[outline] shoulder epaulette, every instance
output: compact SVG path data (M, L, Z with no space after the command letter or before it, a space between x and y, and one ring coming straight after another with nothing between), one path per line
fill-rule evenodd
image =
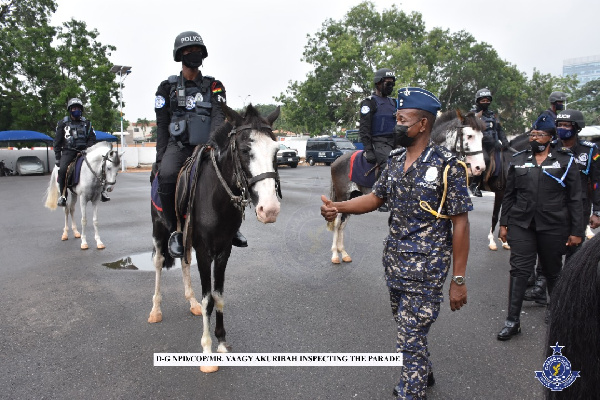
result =
M406 149L404 148L399 148L392 150L389 155L389 159L390 158L397 156L400 156L406 152Z
M169 76L167 80L170 84L174 84L177 83L178 77L177 75L173 75Z
M524 150L516 152L518 153L513 154L513 158L514 157L521 154L530 151L527 149Z
M579 142L581 143L579 144L581 144L588 147L597 147L595 143L588 141L583 140Z
M456 155L455 155L443 146L434 145L433 147L436 153L446 162L454 158L456 158Z
M69 117L67 116L65 116L62 121L66 123L67 122L69 121Z

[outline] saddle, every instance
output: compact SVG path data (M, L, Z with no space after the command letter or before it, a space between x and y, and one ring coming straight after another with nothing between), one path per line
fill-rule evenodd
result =
M364 150L360 150L353 153L350 160L350 168L348 176L350 180L360 186L371 188L374 184L376 180L379 167L378 165L369 163L363 155Z

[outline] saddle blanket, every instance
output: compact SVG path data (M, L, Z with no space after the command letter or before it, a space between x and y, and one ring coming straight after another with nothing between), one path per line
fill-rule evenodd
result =
M151 189L151 200L153 207L157 210L161 212L163 211L159 193L159 188L158 171L152 180ZM191 167L191 171L190 173L188 185L191 186L194 175L197 166L198 165L194 163Z
M68 184L69 187L73 187L77 185L79 183L81 171L82 164L84 160L84 157L80 156L78 156L74 162L75 164L67 180Z
M360 150L353 153L350 160L350 164L349 179L353 182L360 186L371 188L374 184L376 180L375 164L370 164L363 155L364 150Z

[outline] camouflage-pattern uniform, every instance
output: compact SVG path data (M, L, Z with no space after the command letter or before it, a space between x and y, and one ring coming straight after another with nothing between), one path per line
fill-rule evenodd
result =
M431 368L427 346L427 334L431 325L437 318L443 298L442 290L452 259L452 224L450 219L438 218L419 206L424 201L437 211L444 192L443 174L446 164L450 165L447 178L447 195L440 214L451 216L471 211L473 207L467 190L466 171L448 150L439 146L431 145L426 148L415 162L404 172L405 152L396 150L392 152L387 166L373 188L373 193L386 201L391 212L389 220L390 232L384 243L383 264L391 301L392 310L398 326L397 351L403 353L404 361L400 382L396 388L398 398L415 399L426 398L427 375Z

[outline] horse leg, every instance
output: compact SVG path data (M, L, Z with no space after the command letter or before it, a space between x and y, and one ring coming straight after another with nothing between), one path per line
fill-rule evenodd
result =
M70 208L68 204L65 208L64 212L65 214L65 223L61 240L64 241L68 240L68 235L69 227L68 227Z
M338 238L337 247L338 251L342 254L342 261L347 263L352 262L350 255L346 252L344 244L344 229L347 223L347 218L349 218L349 214L344 216L344 221L341 221L338 230L339 231Z
M338 244L339 228L341 224L341 214L338 214L333 222L333 237L331 249L332 254L331 258L331 262L335 264L340 264L340 261L338 251Z
M148 323L157 323L162 321L161 302L162 298L160 290L161 274L165 259L162 254L162 250L159 241L155 238L153 238L154 245L153 264L155 268L155 290L152 301L153 302L153 306L148 319Z
M489 244L488 246L490 250L497 251L497 246L494 239L494 235L493 232L494 228L492 227L491 226L488 236Z
M202 293L202 299L200 303L202 308L203 322L203 332L201 340L201 344L203 349L203 353L207 354L212 353L212 340L210 334L210 318L214 305L214 300L212 295L211 270L212 259L202 248L196 248L196 258L201 279ZM218 371L219 367L217 366L201 366L200 369L202 372L209 373Z
M69 207L69 211L71 216L72 227L73 233L75 238L80 238L81 236L80 232L77 230L76 221L74 217L75 211L75 207L78 197L77 193L72 193L71 202Z
M197 316L202 315L202 308L200 304L197 300L191 284L190 266L190 262L185 262L183 258L181 260L185 299L189 301L190 305L190 310L193 314ZM186 255L186 260L191 260L191 248Z
M99 235L98 226L98 220L97 216L98 212L98 204L97 202L93 202L93 225L95 234L95 238L97 245L97 249L105 249L105 246L101 240Z
M223 296L225 275L225 271L230 253L231 249L218 255L215 260L214 275L214 290L212 294L215 304L216 318L215 335L218 341L217 353L227 353L230 349L226 342L226 331L224 327L223 310L224 312L224 300Z
M87 223L86 208L87 204L87 200L88 199L82 198L80 202L81 212L82 215L81 220L81 246L80 246L82 250L87 250L89 247L87 243L85 231Z

